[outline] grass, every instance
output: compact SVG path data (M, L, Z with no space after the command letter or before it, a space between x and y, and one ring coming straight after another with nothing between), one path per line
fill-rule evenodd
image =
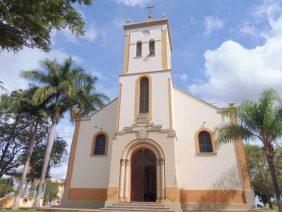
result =
M39 210L34 209L30 209L26 208L28 209L14 209L16 210L8 209L1 209L1 212L3 211L4 212L12 212L10 211L17 212L34 212Z
M278 212L278 209L259 209L260 212Z

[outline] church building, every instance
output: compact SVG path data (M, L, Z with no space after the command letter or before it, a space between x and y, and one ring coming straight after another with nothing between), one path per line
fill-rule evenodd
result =
M194 209L243 209L252 208L254 203L254 196L250 184L242 141L238 140L232 143L218 145L216 141L215 128L225 122L219 113L219 108L175 87L172 76L171 55L173 50L168 18L163 18L155 21L150 17L143 22L137 23L128 22L124 25L125 37L124 65L117 84L119 88L118 97L102 108L86 117L76 118L75 129L71 148L64 194L61 207L86 208L101 208L117 203L146 202L162 204L174 211Z

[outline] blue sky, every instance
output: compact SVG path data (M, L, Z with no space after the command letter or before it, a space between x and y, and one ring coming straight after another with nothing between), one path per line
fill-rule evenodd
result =
M38 67L38 62L45 58L56 58L61 61L68 56L72 56L78 65L99 78L97 88L106 94L112 99L117 97L118 77L122 70L124 39L123 25L128 18L132 22L144 21L147 15L146 5L151 2L155 7L153 11L153 18L158 19L165 13L170 23L173 47L172 60L172 70L174 78L174 84L178 87L219 106L223 106L231 102L238 102L246 98L255 98L262 89L270 87L277 89L282 94L282 0L274 0L174 0L97 0L90 6L76 6L86 22L85 28L86 32L85 36L77 38L67 29L60 31L53 31L52 36L52 49L48 54L36 49L25 48L18 53L6 52L0 52L0 79L9 91L15 89L27 87L27 82L19 77L20 71ZM70 146L73 131L73 127L67 116L58 126L58 133L65 138ZM53 177L65 178L67 160L62 166L53 170Z

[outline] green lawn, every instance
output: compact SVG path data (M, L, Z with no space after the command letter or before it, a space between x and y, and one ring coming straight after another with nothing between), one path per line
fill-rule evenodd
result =
M11 211L16 212L34 212L38 210L34 209L17 209L13 210L9 209L1 209L1 212L3 211L4 212L13 212Z

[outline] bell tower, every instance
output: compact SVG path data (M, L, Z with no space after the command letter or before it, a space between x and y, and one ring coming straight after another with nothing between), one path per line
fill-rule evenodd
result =
M171 66L171 62L170 61L172 48L169 28L168 19L153 20L149 14L149 16L146 21L139 23L131 23L127 22L124 26L125 34L125 42L124 61L123 74L142 73L155 71L170 70Z
M118 132L122 131L124 128L132 126L133 124L148 123L160 125L165 129L172 129L172 109L171 100L172 96L171 63L171 53L172 49L168 18L153 20L150 14L144 22L136 23L131 23L127 22L124 26L125 34L124 64L122 73L119 78L119 101L116 130Z

